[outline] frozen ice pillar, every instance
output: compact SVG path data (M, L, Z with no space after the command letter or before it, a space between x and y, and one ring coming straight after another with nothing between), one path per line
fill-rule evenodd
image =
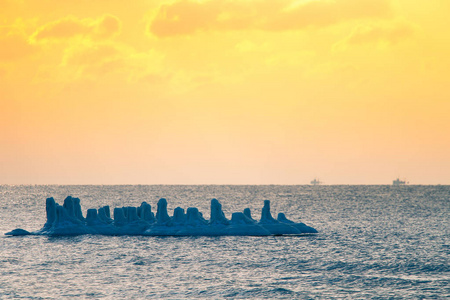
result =
M98 216L98 214L97 209L88 209L87 212L86 220L86 224L89 226L95 226L102 225L103 223Z
M152 223L155 221L155 217L151 210L151 205L144 201L145 202L142 202L140 207L138 209L138 215L141 219L150 223Z
M46 212L47 220L45 224L44 225L43 230L47 230L51 228L56 219L56 203L53 197L46 199Z
M185 224L187 216L186 215L183 208L179 207L178 207L174 209L173 219L173 223L177 225Z
M170 218L167 211L167 201L165 198L161 198L158 202L157 206L157 210L156 217L158 226L159 225L168 223L170 220Z
M294 222L286 218L285 214L283 213L279 213L277 219L280 222L289 224L293 224Z
M82 221L85 221L85 218L83 216L80 203L80 199L78 198L72 198L73 202L74 210L75 217Z
M254 222L257 222L252 218L251 213L251 212L250 208L245 208L243 212L246 217Z
M186 224L192 226L197 226L206 225L207 223L207 221L203 219L203 218L201 214L198 209L199 208L194 207L190 207L187 209L186 216Z
M127 220L124 213L123 208L119 208L115 207L113 212L114 216L114 225L117 226L123 226L127 224Z
M222 210L222 206L217 199L212 199L211 202L211 213L210 224L222 224L227 225L230 223L228 219L225 216Z
M270 210L270 200L264 200L264 205L262 210L260 223L278 223L272 216Z
M70 196L68 196L64 201L63 207L66 209L67 214L71 217L75 218L75 214L74 201L72 197Z

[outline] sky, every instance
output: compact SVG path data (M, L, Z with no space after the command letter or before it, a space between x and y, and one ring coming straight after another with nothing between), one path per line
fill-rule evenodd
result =
M448 17L450 0L184 0L158 1L87 0L67 1L45 0L0 0L0 174L0 184L308 184L315 176L328 184L390 184L397 176L414 184L450 184L450 29Z

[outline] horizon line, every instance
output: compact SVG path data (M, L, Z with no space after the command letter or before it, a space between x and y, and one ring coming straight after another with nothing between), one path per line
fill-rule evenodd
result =
M340 183L320 184L316 185L305 183L292 184L274 183L252 184L242 183L234 183L230 184L224 183L195 183L191 184L185 183L42 183L38 184L34 183L0 183L0 186L315 186L313 187L322 186L397 186L445 186L450 185L449 183L419 183L400 185L394 185L390 183Z

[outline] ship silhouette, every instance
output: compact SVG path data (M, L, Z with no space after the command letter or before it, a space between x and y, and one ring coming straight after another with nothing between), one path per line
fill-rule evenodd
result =
M401 185L405 185L409 183L410 182L404 181L406 180L401 180L397 177L394 181L393 179L393 185L396 186Z
M314 178L310 183L310 184L316 186L314 185L319 185L323 183L324 182L321 182L318 178Z

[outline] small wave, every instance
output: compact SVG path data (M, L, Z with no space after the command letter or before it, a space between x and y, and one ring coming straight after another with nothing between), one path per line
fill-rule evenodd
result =
M267 288L257 288L246 290L241 290L233 291L223 296L226 298L283 298L289 298L296 297L296 292L286 288L279 287L270 289L266 287Z

